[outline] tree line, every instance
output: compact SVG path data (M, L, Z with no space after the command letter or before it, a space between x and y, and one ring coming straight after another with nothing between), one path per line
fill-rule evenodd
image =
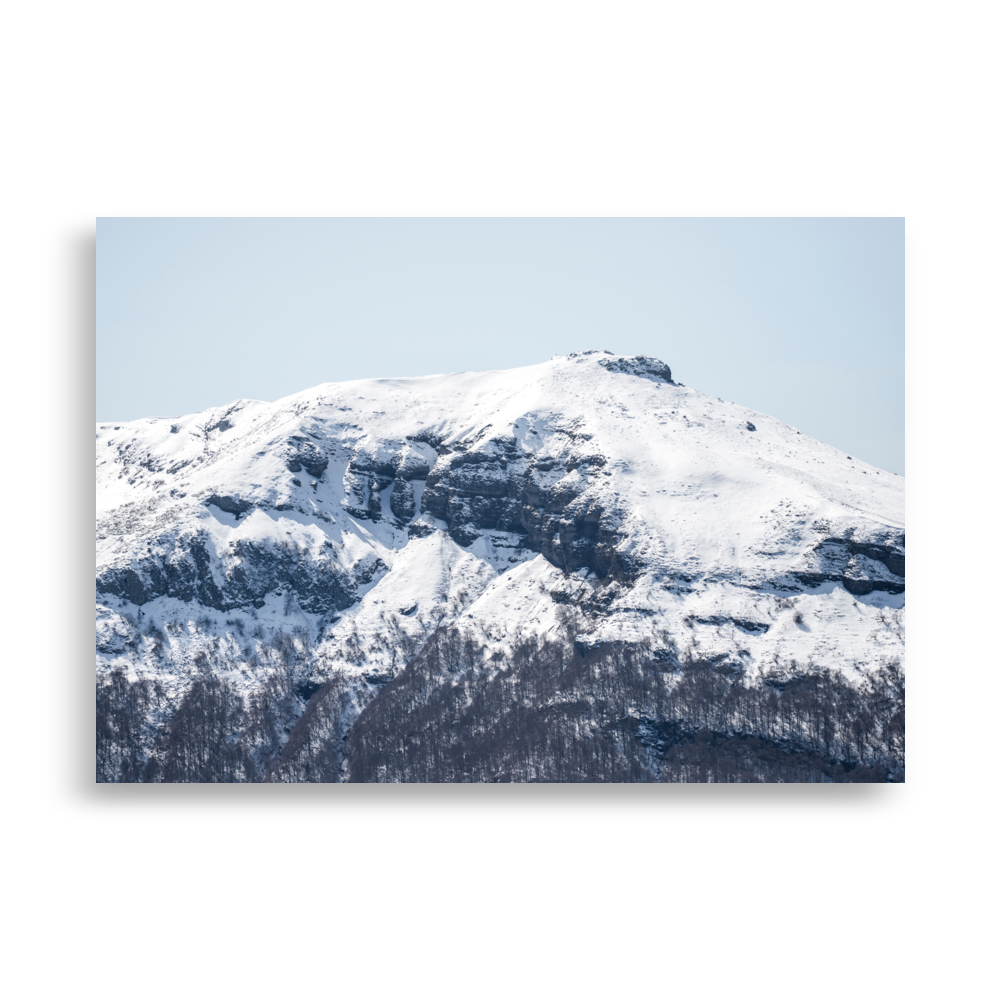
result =
M644 645L610 644L584 651L565 641L526 637L506 651L489 651L456 629L442 629L392 678L338 673L321 686L301 684L291 652L252 694L239 693L223 678L203 669L180 699L173 703L155 681L130 681L119 671L98 682L97 767L98 781L235 782L254 781L383 782L879 782L904 780L905 684L901 667L888 663L865 672L857 684L835 670L776 670L751 678L729 666L699 660L665 661Z

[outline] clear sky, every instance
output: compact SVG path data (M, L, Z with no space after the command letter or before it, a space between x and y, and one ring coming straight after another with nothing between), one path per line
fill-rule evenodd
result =
M904 474L904 230L903 219L99 219L97 226L97 420L179 415L242 398L272 400L323 382L516 367L591 348L660 357L684 384L769 414L883 469Z

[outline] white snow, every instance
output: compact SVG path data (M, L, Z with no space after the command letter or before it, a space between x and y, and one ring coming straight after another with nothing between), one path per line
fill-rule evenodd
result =
M238 542L289 543L306 559L327 560L348 573L383 565L358 591L359 600L332 621L284 606L283 596L269 595L263 608L218 612L162 597L141 608L147 623L212 619L200 632L246 647L225 619L253 621L264 631L303 629L315 645L316 671L401 667L401 659L441 624L454 623L496 645L565 625L568 611L551 593L570 594L582 609L574 626L588 643L627 638L698 655L735 657L750 673L776 663L853 670L903 655L904 598L876 591L862 599L829 582L797 593L772 584L815 567L817 542L847 526L858 540L903 528L903 480L811 438L773 418L657 378L610 372L598 364L604 353L586 353L513 370L331 383L270 403L244 400L197 414L97 426L98 571L135 565L146 553L170 555L200 531L211 540L216 575L232 569ZM445 523L418 513L425 480L412 480L419 520L432 533L415 538L389 514L391 488L382 491L383 521L352 517L350 458L363 452L376 462L449 463L449 449L479 445L506 434L551 470L534 472L536 481L596 497L618 522L622 549L644 567L632 588L584 573L566 574L504 532L486 532L466 549L444 533ZM160 675L176 668L124 643L139 608L102 596L98 609L99 663ZM293 437L318 446L330 459L323 478L288 471L282 450ZM256 506L239 517L205 501L213 495ZM889 575L882 565L861 554L847 571ZM362 663L343 658L349 636L370 653ZM585 611L595 594L603 599L606 613ZM169 640L197 646L190 630ZM759 623L755 632L732 622Z

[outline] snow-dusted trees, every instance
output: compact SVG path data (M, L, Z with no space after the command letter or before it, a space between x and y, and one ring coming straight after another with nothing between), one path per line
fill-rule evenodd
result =
M98 781L120 781L587 782L900 781L904 773L904 678L898 665L882 665L856 684L829 670L774 673L750 681L731 667L654 656L647 647L611 644L588 650L550 639L523 639L507 652L490 652L457 631L444 629L435 634L408 666L393 677L338 675L319 688L295 682L296 645L290 636L276 643L271 655L277 667L264 686L245 698L210 671L198 677L177 704L171 705L155 685L114 674L98 690Z
M897 666L882 667L858 687L831 671L768 677L761 683L747 683L740 674L702 662L689 662L680 671L665 667L641 647L610 645L582 654L561 643L523 640L509 655L488 657L454 634L438 634L410 667L382 689L348 733L344 750L347 781L871 781L903 780L903 677Z

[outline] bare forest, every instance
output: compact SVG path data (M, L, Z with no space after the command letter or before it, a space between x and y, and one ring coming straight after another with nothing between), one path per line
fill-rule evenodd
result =
M859 683L831 670L777 669L751 681L732 668L698 660L681 661L643 645L607 645L586 651L563 641L528 638L506 653L490 652L453 630L440 630L394 678L336 675L320 686L296 684L292 659L286 656L251 697L244 696L208 668L173 702L154 680L129 681L121 671L105 676L97 688L97 781L115 782L899 782L904 778L904 677L894 663L864 673Z

